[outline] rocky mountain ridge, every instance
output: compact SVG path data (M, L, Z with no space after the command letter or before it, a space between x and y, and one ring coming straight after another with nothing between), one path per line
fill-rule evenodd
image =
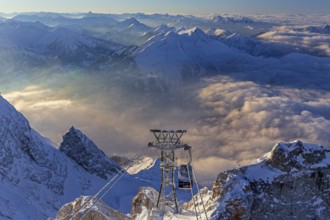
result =
M67 133L63 137L63 141L59 149L62 152L77 163L78 165L82 167L87 171L100 177L104 179L108 179L107 175L111 176L117 173L121 170L120 166L118 165L107 156L106 156L104 152L97 147L93 141L92 141L85 135L79 130L73 127L71 127Z
M111 160L85 135L77 129L71 128L64 138L61 148L58 150L56 145L33 130L26 118L0 95L0 186L2 190L0 192L0 219L30 219L39 220L54 216L57 211L63 204L73 200L81 195L93 195L106 183L106 179L111 178L118 173L120 168L116 163ZM137 183L136 190L133 185L127 193L124 188L116 195L112 195L112 199L105 197L108 203L118 209L121 207L115 202L111 203L112 200L118 201L122 195L126 193L126 197L133 197L142 183L136 179ZM129 175L125 174L124 181L130 182L134 179Z
M253 164L236 168L219 173L212 189L203 188L192 200L182 205L181 213L176 214L166 213L161 219L196 219L196 214L202 219L206 219L205 214L201 213L193 214L198 210L203 210L203 204L207 211L208 219L214 220L233 219L247 220L252 219L329 219L330 167L330 150L318 145L310 144L298 141L287 143L279 143L274 146L271 152L259 159ZM133 200L133 204L131 214L131 219L138 219L140 220L149 218L155 205L158 194L156 190L149 187L143 187ZM194 202L198 206L195 210ZM102 209L97 211L102 213Z
M213 209L212 214L212 219L320 219L330 219L329 208L330 202L329 198L330 186L330 151L321 146L296 141L289 143L280 143L274 146L271 152L259 160L258 163L233 169L219 174L214 184L210 198L207 202L209 205L209 209Z

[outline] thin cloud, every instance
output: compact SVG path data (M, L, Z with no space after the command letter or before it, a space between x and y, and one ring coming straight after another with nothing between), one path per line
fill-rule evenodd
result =
M297 52L302 51L302 52L306 51L306 52L318 55L326 56L330 56L329 46L330 44L330 34L324 34L307 31L305 27L298 27L282 26L276 28L272 31L267 32L262 34L258 36L258 38L265 41L272 42L289 45L298 48Z

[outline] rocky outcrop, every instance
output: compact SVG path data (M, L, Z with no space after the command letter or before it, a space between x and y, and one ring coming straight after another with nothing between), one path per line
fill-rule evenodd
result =
M99 176L104 179L108 179L107 174L112 174L116 173L120 171L120 166L108 157L107 157L105 153L96 146L92 140L91 140L84 134L79 130L73 127L71 127L67 133L63 137L63 141L60 146L59 150L66 154L68 157L75 161L78 165L82 167L87 171L91 173Z
M55 208L60 201L54 201L64 195L64 183L67 176L67 166L66 162L61 155L50 141L39 134L31 128L29 123L25 117L20 113L9 103L5 99L0 96L0 183L1 191L7 193L1 193L0 198L6 205L0 207L0 216L3 214L9 218L18 219L18 215L27 216L32 213L36 219L45 219L51 212L56 210ZM24 209L19 209L14 212L10 210L17 205L18 201L20 206L29 207Z
M319 163L326 158L326 152L322 146L310 145L304 145L301 141L297 141L297 142L285 144L284 143L280 143L275 146L272 151L270 157L266 162L270 164L270 165L283 171L288 172L294 169L299 170L309 168L314 165Z
M154 189L150 187L141 187L137 195L133 198L132 203L131 216L129 217L118 211L111 208L107 205L101 201L96 201L96 199L89 196L82 196L76 199L72 202L65 204L58 212L56 216L55 220L95 220L93 219L102 220L130 220L128 219L141 220L148 219L151 214L151 210L156 206L156 202L158 197L158 192Z
M330 219L330 201L329 197L330 189L330 152L321 146L304 143L300 141L296 141L291 143L280 143L274 146L272 152L258 163L223 172L219 174L213 188L212 196L210 200L217 201L217 207L213 212L213 219L296 219Z
M118 211L112 209L105 204L101 201L97 201L95 204L95 199L91 199L91 197L82 196L69 203L64 205L59 211L56 216L55 220L97 220L129 220L130 218L123 214ZM90 204L94 204L89 210Z
M141 187L137 195L133 198L132 202L132 206L131 215L133 219L137 219L139 215L141 215L140 216L144 214L147 216L149 215L152 209L152 208L156 207L156 203L158 196L158 192L154 189L150 187Z
M37 133L30 125L26 118L0 95L0 201L0 219L27 219L40 220L55 215L59 208L64 204L83 194L93 194L99 189L100 185L104 185L106 181L98 176L77 165L77 163L58 150L56 145L46 138ZM106 176L114 170L118 170L118 165L111 166L110 159L102 157L97 153L92 155L98 158L94 161L90 156L85 158L89 159L88 163L95 162L100 162L100 165L94 164L91 167L98 171L97 166L104 166L109 169L103 172ZM86 136L80 135L80 142L84 138L84 143L88 143ZM74 134L78 136L78 131L75 129L69 136ZM113 196L114 200L118 199L119 195ZM97 152L96 148L91 152Z

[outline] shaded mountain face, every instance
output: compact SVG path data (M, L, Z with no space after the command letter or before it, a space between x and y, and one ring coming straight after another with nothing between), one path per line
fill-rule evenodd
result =
M48 189L57 194L63 194L63 181L67 174L67 170L64 164L58 163L56 162L62 160L51 142L47 139L41 136L30 127L29 123L21 113L20 113L4 99L0 95L0 132L1 136L0 143L1 147L0 149L1 153L0 174L11 182L20 185L21 183L20 179L23 178L32 183L44 183ZM21 172L23 176L16 175ZM22 166L22 164L26 164L26 166Z
M169 31L165 34L161 34L155 33L154 37L150 37L147 42L143 44L131 52L130 56L135 57L135 64L140 72L153 78L158 84L168 88L177 86L180 82L195 79L201 76L212 75L218 71L219 66L224 65L235 56L237 60L241 56L240 52L235 49L230 48L218 40L210 37L200 29L196 27L191 29L178 31L180 32Z
M104 152L97 147L92 140L91 140L79 130L73 127L71 127L69 131L63 136L63 141L59 149L62 152L67 156L73 160L80 166L84 168L84 169L92 174L99 176L104 179L108 179L107 174L111 175L119 172L121 168L113 161L106 156Z
M1 178L0 182L1 188L0 199L8 206L0 206L0 216L5 216L18 219L21 216L26 216L26 220L33 214L36 219L45 218L57 206L61 204L59 199L64 193L64 187L65 181L68 175L68 161L55 149L50 141L40 135L31 128L28 121L12 106L4 99L0 95L0 174ZM17 210L18 204L24 204L25 208Z
M132 17L132 18L127 19L120 22L110 27L108 31L103 35L102 34L102 38L116 42L120 44L129 46L138 44L139 40L140 37L144 35L148 32L152 30L152 28L138 21L136 18Z
M209 209L213 209L213 219L277 219L285 217L292 219L330 219L329 208L330 202L328 194L330 187L330 151L320 146L297 141L290 143L280 143L274 146L273 150L268 155L261 159L258 163L223 172L219 174L213 188L212 198L207 202L210 204Z
M74 199L83 194L93 194L101 185L105 184L105 179L117 173L119 166L106 157L89 139L78 130L73 128L66 136L63 146L68 147L69 143L75 146L83 146L84 157L89 159L87 164L91 167L87 170L84 163L78 163L59 151L51 141L43 137L30 127L30 125L26 118L20 113L8 102L0 95L0 205L0 219L46 219L51 216L54 216L58 209L65 203ZM92 156L97 157L96 164L91 165L93 161ZM97 168L107 169L105 171Z
M7 20L0 23L0 53L9 54L9 51L19 57L23 56L21 59L27 59L23 55L25 54L29 55L30 59L41 60L47 63L46 61L59 60L65 63L82 63L91 65L91 64L100 60L103 60L117 49L122 48L122 46L113 42L100 39L90 35L78 28L56 27L49 27L39 22L25 22L14 20ZM39 59L38 56L44 56Z
M310 32L324 34L330 34L330 25L328 24L326 24L322 26L309 26L304 29L308 31Z

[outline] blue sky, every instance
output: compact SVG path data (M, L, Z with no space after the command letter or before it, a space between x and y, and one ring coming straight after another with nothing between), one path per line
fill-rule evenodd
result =
M154 13L199 13L203 14L212 13L239 13L243 14L256 13L330 13L330 0L55 0L51 1L39 0L0 0L0 12L17 12L40 11L67 12L85 12L89 11L107 13L139 12Z

